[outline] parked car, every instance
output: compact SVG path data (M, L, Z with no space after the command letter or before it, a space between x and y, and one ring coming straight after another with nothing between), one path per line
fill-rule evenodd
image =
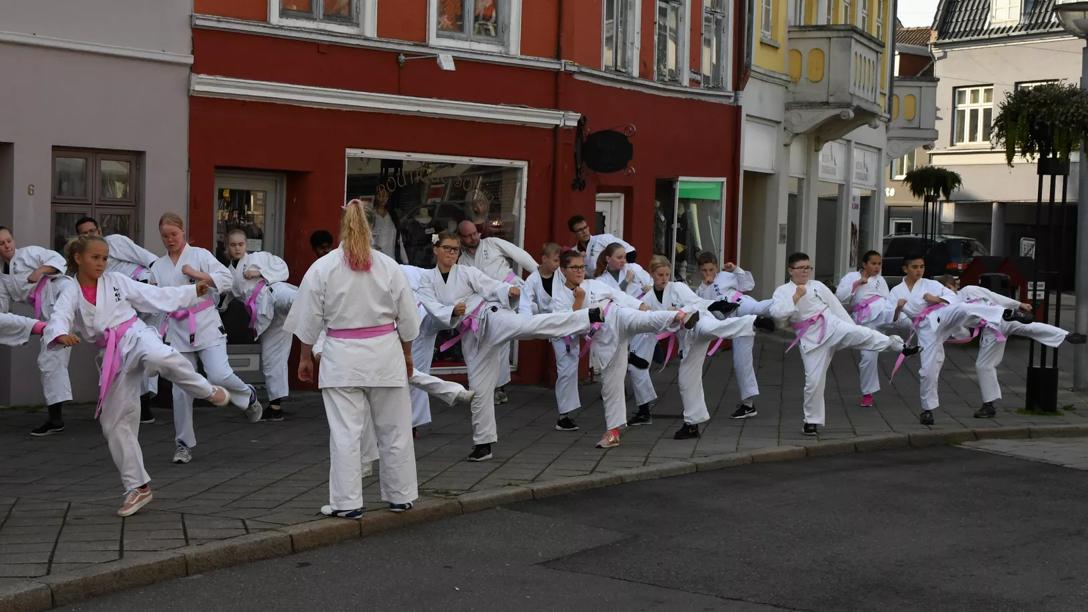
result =
M926 276L931 277L944 274L958 275L964 271L975 257L989 255L986 247L976 239L963 236L939 235L934 239L915 234L886 235L883 242L884 246L882 274L889 279L889 284L899 279L903 274L902 270L904 258L913 253L924 253L926 268Z

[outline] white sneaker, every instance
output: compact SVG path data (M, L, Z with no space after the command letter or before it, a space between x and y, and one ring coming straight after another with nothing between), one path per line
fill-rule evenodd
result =
M192 459L191 449L179 442L177 445L175 453L173 457L173 463L178 464L188 464Z
M256 389L251 384L249 387L251 392L250 399L250 403L248 407L244 409L244 413L250 423L256 423L260 421L263 414L263 408L257 397Z
M475 391L468 389L464 389L458 393L455 399L455 403L466 406L470 405L475 395Z
M217 385L212 385L212 394L206 399L215 406L220 407L227 406L230 402L230 394L225 388Z

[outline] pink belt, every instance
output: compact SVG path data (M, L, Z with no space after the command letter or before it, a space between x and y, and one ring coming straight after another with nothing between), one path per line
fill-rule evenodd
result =
M1000 330L998 326L990 324L987 320L981 320L979 324L972 329L968 337L961 339L948 339L945 344L952 344L956 345L969 343L980 335L982 331L989 327L993 332L998 342L1006 342L1007 338Z
M914 341L917 335L916 330L925 320L930 314L947 306L947 304L943 303L932 304L923 309L917 316L912 319L912 330L907 341L908 346ZM896 374L905 360L906 356L901 353L897 358L890 377L889 381L893 380Z
M106 329L104 335L98 342L98 346L104 349L100 374L98 402L96 407L95 418L99 416L108 393L121 369L122 357L119 344L120 341L131 327L139 318L135 316L113 328Z
M257 307L257 301L263 288L267 285L267 281L263 279L257 283L254 289L245 301L245 306L249 316L249 327L256 335L257 331L258 316Z
M518 277L513 271L512 271L508 273L504 279L504 282L508 283L508 284L512 283L519 278Z
M170 319L181 320L188 320L189 336L189 345L195 344L195 337L197 329L195 315L214 306L214 301L209 299L195 306L187 309L182 309L169 313L160 326L159 333L165 338L168 324Z
M677 332L664 332L656 335L656 340L659 341L668 339L666 354L662 367L662 371L670 360L675 351L677 344Z
M376 326L359 328L331 329L327 329L327 337L342 339L367 339L379 337L390 334L395 332L397 328L395 322Z
M737 290L738 291L734 291L733 295L728 298L727 299L733 302L739 303L744 295L741 291Z
M43 307L42 298L42 294L46 285L50 280L50 276L42 276L30 293L28 297L29 303L33 306L34 310L35 318L41 319Z
M590 350L594 337L601 327L602 327L603 323L593 323L590 330L586 335L586 339L582 346L580 356L585 356ZM611 301L607 302L602 311L602 318L606 317L612 305Z
M130 278L138 281L141 274L143 272L147 269L141 265L137 265L134 271L130 274Z
M871 310L870 305L884 298L879 295L873 295L852 307L851 312L853 314L855 322L861 323L868 320Z
M826 318L823 312L798 323L790 324L795 331L796 338L789 346L786 351L787 352L797 345L809 330L816 325L820 325L820 334L817 343L822 343L825 337L826 331Z
M471 313L464 317L462 321L458 326L458 332L454 337L440 345L439 349L441 353L448 350L462 340L463 336L467 333L476 333L479 329L478 313L479 314L486 302L481 301L473 310Z

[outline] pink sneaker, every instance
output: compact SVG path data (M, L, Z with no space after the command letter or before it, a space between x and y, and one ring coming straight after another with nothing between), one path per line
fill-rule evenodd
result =
M605 432L605 433L595 447L599 448L612 448L620 445L620 435L618 427Z
M874 402L872 394L866 394L862 396L859 404L861 408L862 407L870 408L874 406Z
M152 500L153 496L149 485L144 485L146 486L131 490L127 493L123 505L117 510L117 515L123 517L127 517L134 514Z

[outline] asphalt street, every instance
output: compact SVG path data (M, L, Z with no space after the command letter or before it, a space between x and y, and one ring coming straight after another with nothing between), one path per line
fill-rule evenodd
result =
M310 552L158 584L67 608L85 611L172 610L354 610L363 609L522 610L1084 610L1088 594L1083 568L1088 567L1086 471L958 448L939 447L754 465L620 486L526 503L413 527Z

